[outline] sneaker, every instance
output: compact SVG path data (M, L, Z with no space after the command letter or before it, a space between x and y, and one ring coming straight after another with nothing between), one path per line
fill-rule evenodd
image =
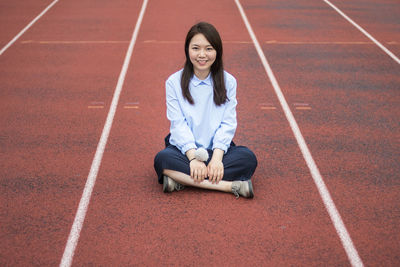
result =
M176 182L168 176L164 175L163 178L163 192L165 193L170 192L183 190L185 188L183 185Z
M232 191L236 198L240 198L238 197L241 196L248 198L253 198L254 196L253 188L251 180L246 180L248 181L236 181L232 182Z

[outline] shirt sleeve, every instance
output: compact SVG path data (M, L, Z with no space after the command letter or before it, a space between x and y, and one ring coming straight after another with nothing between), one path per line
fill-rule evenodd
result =
M235 79L231 76L226 84L227 88L227 94L228 100L225 104L225 108L222 120L220 126L217 130L213 139L213 145L212 149L218 148L222 150L226 153L234 136L237 127L236 110L237 103L236 96L236 92L237 84Z
M171 121L170 130L171 135L170 138L170 143L175 146L184 154L190 149L197 148L194 136L183 114L177 93L181 90L180 85L178 87L177 83L169 79L166 82L166 92L167 114L167 118Z

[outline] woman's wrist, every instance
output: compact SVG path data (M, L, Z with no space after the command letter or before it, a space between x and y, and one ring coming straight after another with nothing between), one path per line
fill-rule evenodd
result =
M215 148L213 151L212 160L222 161L224 155L224 151L221 149Z
M196 160L200 162L207 162L209 156L207 150L204 148L198 148L196 149L191 149L187 151L186 152L185 154L189 161L189 163L193 161L194 160Z
M190 149L185 153L187 158L188 158L189 162L190 162L195 159L195 149L193 148L191 149Z

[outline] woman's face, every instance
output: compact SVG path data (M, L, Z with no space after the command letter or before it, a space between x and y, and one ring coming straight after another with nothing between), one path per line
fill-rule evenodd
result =
M191 40L189 44L189 54L190 60L193 64L194 72L198 77L202 78L206 78L206 77L210 71L210 69L216 58L216 51L208 41L203 34L196 34Z

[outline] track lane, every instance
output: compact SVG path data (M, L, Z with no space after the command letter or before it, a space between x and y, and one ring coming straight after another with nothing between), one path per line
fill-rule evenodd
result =
M137 22L136 23L134 29L124 61L113 96L104 126L96 151L85 186L70 233L61 261L60 266L71 266L75 250L79 240L80 234L86 215L87 211L100 167L105 148L106 147L119 101L126 75L135 45L137 38L146 9L148 1L144 0L139 13Z
M331 7L337 12L351 24L361 32L376 45L380 48L397 63L400 64L400 59L394 54L390 51L380 42L370 34L362 27L358 24L352 19L337 7L327 0L323 1L328 4Z
M367 31L379 41L398 58L400 57L400 19L397 17L400 12L400 3L392 0L378 1L369 0L367 1L362 1L356 0L348 1L334 0L333 3Z
M164 2L150 1L128 75L93 196L74 259L74 265L107 265L117 262L121 265L142 264L146 265L167 264L186 265L190 264L241 265L255 264L280 265L335 264L347 265L348 260L321 201L285 119L279 108L268 111L262 110L263 105L273 104L277 107L277 102L234 3L229 1L218 3L212 2L214 9L205 15L201 11L210 5L212 1L205 1L195 10L189 8L195 4L189 1L175 8ZM259 158L259 165L254 179L256 198L251 201L244 199L236 201L232 195L189 188L182 192L167 195L162 193L152 166L154 156L163 146L163 139L169 128L165 115L164 83L166 78L183 64L183 42L187 29L199 19L207 20L216 25L225 41L226 69L236 76L239 82L239 129L235 140L240 144L245 144L254 150ZM180 14L184 14L178 23L174 19ZM136 102L137 108L126 108ZM168 14L165 18L159 14ZM234 44L238 40L244 42ZM234 29L230 26L239 25Z
M398 223L400 211L396 204L400 200L398 176L400 166L396 161L400 145L397 137L400 109L397 89L400 83L398 76L399 68L395 62L384 54L375 45L312 44L310 39L309 44L273 45L264 45L264 50L289 102L303 104L310 109L298 109L293 106L295 116L314 157L362 259L366 264L391 266L398 262L398 254L395 248L398 241L395 228ZM328 37L346 41L347 31L351 31L351 24L347 25L345 20L338 20L336 25L331 25L330 16L319 16L309 9L306 24L325 25L325 32L337 31L336 35L322 35L321 40ZM280 35L270 35L271 28L259 26L255 30L260 39L273 38L278 39ZM253 23L260 25L262 21L261 10L253 11L250 7L248 16ZM300 31L297 27L292 27L293 35L288 31L288 36L300 35L308 36L315 27L311 26ZM310 5L315 5L315 10L325 9L314 1L295 2L301 11L303 3L306 11ZM293 10L288 6L288 10L280 7L281 19L276 24L285 23L285 18L291 16ZM270 2L270 6L282 6L280 2ZM299 18L299 24L305 23ZM292 42L298 41L294 37ZM250 5L255 5L253 0Z
M61 44L21 43L0 58L2 87L1 94L1 155L1 226L2 242L1 251L1 265L58 265L60 260L93 157L106 115L106 108L110 101L126 50L126 44ZM139 4L124 2L120 4L113 2L119 8L115 8L110 4L93 6L93 1L69 1L59 3L43 22L24 35L25 40L39 40L45 35L50 40L60 40L50 33L61 31L65 40L78 40L84 36L86 40L113 40L116 35L112 30L115 25L108 25L109 33L98 30L88 30L88 25L95 29L95 25L99 23L103 26L114 23L104 15L104 8L110 14L117 14L120 22L119 34L126 32L128 39L131 31L130 24L133 16L129 11L139 10ZM90 109L94 102L102 103L103 108ZM68 31L63 31L71 21L74 26ZM77 8L87 9L87 12L81 11L76 13ZM92 16L85 20L88 13ZM85 26L79 27L84 22Z
M152 165L153 156L162 146L162 139L169 127L165 118L164 81L177 67L177 61L183 61L182 52L184 34L189 26L205 16L200 12L212 3L206 2L198 11L181 13L179 8L171 11L160 27L158 18L150 20L136 60L142 63L132 68L132 75L120 104L115 124L98 183L76 264L91 263L104 265L138 263L205 264L212 260L217 264L249 264L245 256L251 253L253 263L299 265L320 264L344 265L348 262L304 165L296 145L271 89L260 89L269 85L253 47L247 44L225 44L227 69L239 80L239 125L237 142L253 148L261 162L254 178L257 202L243 200L234 202L230 195L192 189L176 194L164 195L155 180ZM19 43L18 51L29 48L31 52L0 59L0 64L10 64L10 69L1 74L5 84L1 125L12 124L0 134L7 154L2 153L2 195L6 206L0 218L11 217L2 228L2 240L6 240L7 250L1 249L2 258L30 264L58 264L60 255L54 255L54 250L64 245L88 169L106 114L106 107L89 116L86 108L94 102L108 103L125 51L123 41L129 37L133 20L129 6L110 12L103 5L70 19L75 13L54 21L60 30L52 36L47 27L35 27L35 33L24 40L59 41L53 44ZM312 151L335 193L334 199L347 219L368 263L394 263L396 252L387 247L398 242L395 236L398 192L391 159L397 155L398 145L391 142L397 131L393 124L398 125L398 98L392 94L398 82L392 77L397 73L392 64L369 45L356 46L330 45L322 51L320 45L299 46L266 44L264 48L282 85L289 93L290 104L294 109L301 125L311 129L303 132L311 143ZM218 5L215 10L219 17L209 14L209 20L214 23L228 41L248 38L245 29L231 26L241 18L231 19L236 7ZM268 38L291 41L287 36L295 36L307 42L318 41L318 34L325 31L319 24L311 33L292 30L286 25L279 30L267 27ZM349 29L335 36L333 20L326 23L332 26L323 37L327 40L362 40ZM151 18L158 17L171 7L166 3L157 2ZM117 45L89 43L60 43L80 39L92 41L119 40ZM76 23L88 16L92 22L100 13L107 22L95 21L103 27ZM369 90L382 89L382 95L371 101L368 92L358 92L361 85ZM319 114L309 115L307 110L296 110L297 104L308 103L311 111L318 110ZM309 78L310 71L322 77L333 70L335 74L328 79ZM129 22L124 24L126 17L118 15L118 23L113 23L113 13L129 14ZM295 12L287 14L281 6L278 17L291 18ZM66 176L66 166L74 169L74 179ZM194 10L189 0L181 6L182 10ZM190 259L180 256L189 248L194 253ZM332 59L345 55L345 59L332 67ZM29 61L37 59L50 64L41 64L41 68ZM365 67L370 60L381 62L379 66ZM147 41L162 39L175 42L167 44ZM371 227L371 235L365 240L365 226ZM371 119L362 115L365 108L372 113ZM352 62L361 58L364 63L361 68ZM264 19L272 17L253 7ZM326 86L333 89L331 94L319 89ZM313 24L312 20L303 24L303 30ZM72 95L66 93L58 87L71 89ZM337 133L332 141L331 124ZM183 200L187 204L183 208L176 208ZM88 8L92 1L79 3ZM383 255L375 258L374 248ZM197 204L199 199L213 204ZM349 191L350 187L360 188L358 192ZM26 249L26 255L18 254L21 249ZM24 207L16 211L12 210L13 206ZM69 2L68 11L76 6ZM348 82L361 79L361 84ZM37 121L33 121L39 114L44 115ZM342 177L355 176L355 181ZM374 164L365 169L365 162ZM349 123L348 113L355 122ZM360 69L369 75L359 75ZM353 133L361 134L356 138L351 137ZM41 98L49 100L44 106ZM142 127L152 121L150 128ZM74 72L79 65L80 75ZM37 77L45 77L45 84ZM328 54L329 60L320 60ZM224 215L227 208L233 212ZM198 222L190 220L197 215ZM83 128L89 133L81 134ZM49 133L48 128L57 128ZM315 6L315 10L326 10Z
M356 0L347 1L339 0L332 0L331 3L335 5L372 35L382 42L390 42L394 41L400 44L400 20L398 16L400 12L400 2L393 0L386 0L380 1L368 0L364 1Z
M10 41L29 23L49 5L53 1L47 0L39 0L17 1L5 0L0 5L0 48L2 48Z

